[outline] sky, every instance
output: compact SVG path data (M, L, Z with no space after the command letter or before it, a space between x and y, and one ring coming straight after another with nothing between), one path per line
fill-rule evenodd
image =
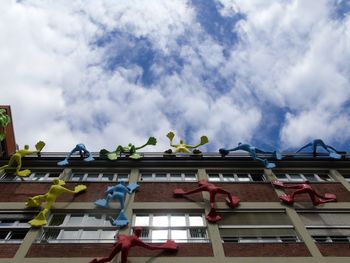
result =
M350 0L171 0L80 1L68 0L1 0L0 8L0 105L11 105L17 144L22 148L25 143L33 146L39 139L46 142L45 151L68 151L78 143L84 143L90 151L98 151L103 148L114 150L117 145L131 142L138 146L145 143L150 135L158 139L157 147L146 147L144 151L164 151L170 147L166 134L171 130L175 132L175 144L181 138L190 144L197 144L201 135L207 135L210 143L202 149L213 152L223 147L234 147L241 141L268 150L292 151L313 140L319 138L340 150L350 150Z

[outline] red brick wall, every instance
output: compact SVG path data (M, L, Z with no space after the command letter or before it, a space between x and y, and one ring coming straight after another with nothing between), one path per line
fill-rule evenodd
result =
M174 183L170 182L162 183L147 182L140 183L140 187L138 192L135 195L134 201L137 202L185 202L189 201L198 202L203 202L202 193L197 193L189 195L185 197L174 197L173 192L174 188L181 188L187 191L194 189L198 187L198 183Z
M271 184L272 183L215 183L215 185L219 186L230 192L232 194L238 196L241 200L241 202L278 202L279 200ZM217 201L225 202L226 195L218 195Z
M311 256L306 246L302 243L292 244L293 243L288 244L288 243L283 244L269 243L264 244L258 243L245 244L233 243L223 243L226 258L227 257L306 257Z
M33 244L27 253L26 257L92 257L103 257L108 256L112 249L112 244ZM190 257L188 256L197 257L208 257L213 256L212 246L211 243L204 243L202 244L179 244L179 250L176 252L156 251L158 250L153 251L147 250L143 248L132 248L129 253L129 257L155 257L161 256L166 257L171 256Z
M350 257L350 244L341 244L337 243L339 244L317 244L317 246L323 256L327 256L344 257Z
M339 202L350 202L350 192L344 187L343 187L341 183L313 183L311 184L314 189L321 194L330 193L336 194L338 203ZM296 202L309 202L310 200L308 194L300 194L302 195L297 195L295 199ZM287 189L284 191L288 194L291 193L296 190Z
M14 182L8 182L6 183L0 183L0 202L25 202L29 198L36 195L46 193L49 189L52 183L36 183L28 182L24 183ZM88 187L86 191L75 195L64 193L56 200L59 202L92 202L103 197L106 190L108 186L114 185L110 183L83 183ZM64 186L70 189L75 189L73 188L80 183L68 183Z
M10 258L14 257L20 245L21 244L0 244L0 258Z

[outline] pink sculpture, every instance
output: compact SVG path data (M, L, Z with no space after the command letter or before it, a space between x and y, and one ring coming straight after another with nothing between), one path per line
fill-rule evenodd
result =
M141 240L139 238L142 232L142 228L134 228L134 234L129 236L130 235L117 235L116 240L117 242L113 245L113 249L109 256L104 258L98 259L94 259L89 263L102 263L111 261L121 250L121 263L127 263L127 259L129 250L133 247L138 246L151 250L166 250L177 251L178 247L176 243L172 240L168 240L167 242L162 245L155 246L153 245L149 245L145 243Z
M210 196L210 203L211 209L206 218L209 222L216 222L220 220L221 220L221 216L220 216L216 213L215 204L215 198L216 194L226 194L227 196L226 201L227 205L231 208L233 208L237 207L240 201L239 197L231 195L231 193L225 190L210 183L206 180L199 180L198 184L199 188L186 192L183 189L179 188L174 189L173 194L176 196L182 196L204 191L209 192Z
M319 194L317 191L312 188L309 181L306 181L303 183L298 184L294 185L286 185L282 182L277 180L272 182L277 188L288 189L297 189L291 194L284 194L278 197L283 201L291 206L294 202L295 195L307 193L312 201L313 205L317 206L318 205L324 203L331 202L335 202L336 200L336 194L326 193L323 195Z

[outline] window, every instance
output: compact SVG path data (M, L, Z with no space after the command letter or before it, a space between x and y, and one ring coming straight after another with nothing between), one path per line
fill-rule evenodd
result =
M112 182L112 181L116 182L125 181L127 182L129 179L129 173L127 172L117 172L119 173L111 172L104 172L102 173L98 172L94 172L88 171L90 172L73 171L71 175L69 177L69 181L75 181L96 182Z
M208 237L205 220L202 214L140 214L142 213L134 215L133 221L133 227L142 227L142 232L141 237L144 241L149 242L157 243L158 242L164 242L169 239L171 239L179 243L198 243L209 242Z
M31 226L27 222L33 218L34 216L31 214L24 214L4 213L0 213L0 243L21 243L25 237Z
M294 229L294 228L286 214L282 211L270 210L272 211L245 211L229 212L223 211L219 212L223 219L219 223L219 229L222 240L225 243L290 243L301 242Z
M285 182L303 182L307 180L311 182L331 182L335 180L333 178L329 176L328 172L324 171L289 171L287 172L279 172L275 173L275 177L276 176L278 180Z
M309 212L300 212L299 214L306 227L316 243L350 243L350 212L342 212L332 211L318 212Z
M32 173L27 177L22 177L16 176L12 173L6 173L1 176L0 177L0 181L34 181L43 182L52 181L55 179L59 178L60 174L60 171L32 171Z
M87 213L65 214L55 213L50 216L49 223L43 230L42 234L40 237L39 242L57 243L113 243L117 228L111 224L113 220L112 215L106 214L85 214Z
M197 181L196 173L192 171L177 171L165 172L161 171L157 172L153 172L143 171L140 176L140 180L143 181L161 182L168 181L175 181L173 182L180 181L189 181L189 182L193 181Z
M261 171L249 172L245 172L241 171L236 173L230 172L221 172L209 171L208 174L208 180L211 182L262 182L266 180L263 172Z

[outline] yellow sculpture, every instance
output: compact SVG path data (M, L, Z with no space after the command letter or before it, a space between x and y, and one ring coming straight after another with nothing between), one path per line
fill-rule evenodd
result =
M24 177L30 175L31 171L28 169L20 170L22 166L22 157L23 157L30 154L36 153L40 153L43 148L44 148L45 144L43 141L39 141L35 146L37 150L29 150L29 146L27 145L24 146L24 149L17 150L11 157L8 164L1 167L0 166L0 170L2 170L11 167L16 167L16 172L14 173L18 176Z
M41 206L42 202L46 202L46 203L43 210L32 220L28 222L30 224L35 227L39 227L47 224L46 216L47 212L51 209L51 207L55 202L58 196L59 196L63 193L67 193L76 194L87 189L88 188L84 185L79 185L75 186L74 191L63 187L64 184L65 186L65 181L58 179L54 179L52 185L47 193L43 195L38 195L31 198L25 203L26 207L31 208L36 208Z
M174 133L171 130L167 135L170 141L170 146L175 148L175 153L188 153L199 154L202 152L197 149L196 148L209 142L207 136L201 136L200 141L200 143L196 145L189 145L185 144L183 140L182 141L181 139L179 144L173 144ZM165 152L171 154L172 152L172 150L170 149ZM188 149L193 149L192 152Z

